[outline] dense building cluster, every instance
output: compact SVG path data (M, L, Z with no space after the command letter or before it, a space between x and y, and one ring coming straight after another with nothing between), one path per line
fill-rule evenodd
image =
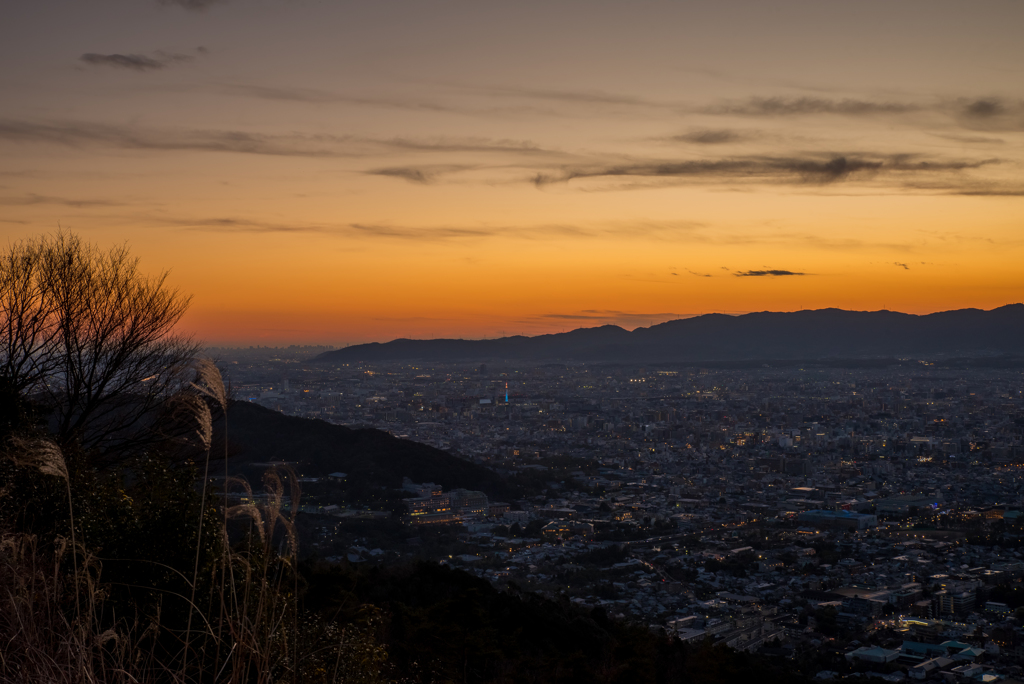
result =
M571 365L374 365L329 367L293 362L280 354L275 358L227 360L236 396L291 414L351 425L370 426L450 451L519 483L529 493L509 503L491 502L481 493L407 481L405 525L457 525L461 552L443 560L493 581L562 596L587 608L641 620L686 640L715 639L736 648L794 657L812 651L822 660L822 678L863 670L894 681L904 678L984 681L1019 673L1024 641L1017 609L1024 606L1021 465L1024 461L1024 374L1016 368L959 368L915 360L870 367L785 366L740 368L639 367Z

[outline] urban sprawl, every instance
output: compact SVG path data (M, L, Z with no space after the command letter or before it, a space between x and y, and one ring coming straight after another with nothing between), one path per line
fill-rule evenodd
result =
M1024 558L1021 468L1024 464L1024 372L1015 368L963 368L912 359L875 367L767 366L734 369L689 367L550 364L317 364L303 349L214 350L237 398L292 415L355 427L371 427L433 446L484 466L528 492L518 499L497 502L478 490L452 489L405 478L394 509L318 494L303 500L323 555L343 562L368 563L423 553L504 587L528 590L665 630L686 641L712 639L738 649L791 658L817 658L821 680L858 672L888 680L993 681L1021 675L1024 662ZM383 521L404 528L401 544L351 532L355 521Z

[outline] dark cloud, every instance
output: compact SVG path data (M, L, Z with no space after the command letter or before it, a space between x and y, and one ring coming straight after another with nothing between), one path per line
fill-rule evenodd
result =
M910 268L908 264L899 262L894 262L894 266L901 267L905 270L910 270Z
M801 272L795 272L787 270L771 269L766 270L753 270L736 272L734 275L738 277L750 277L773 276L804 276L809 274Z
M443 174L453 173L468 170L476 167L463 165L436 165L432 166L408 166L390 167L371 170L366 172L369 175L375 175L399 178L418 184L429 184L435 181Z
M414 228L375 224L350 224L349 228L358 234L376 237L422 240L446 240L456 238L474 238L489 237L495 234L494 229L486 228L470 228L445 226L425 228Z
M900 114L920 111L925 108L916 103L890 102L878 102L854 99L796 98L775 97L767 98L754 97L744 101L725 103L704 108L703 113L750 116L779 116L821 114L831 114L851 116L871 116L883 114Z
M998 100L994 99L980 99L969 103L964 108L964 113L972 117L987 118L999 115L1005 112L1005 106Z
M605 177L651 177L708 180L738 179L747 181L776 182L783 178L790 182L799 179L820 181L837 180L859 170L878 170L880 162L851 161L843 156L825 161L761 158L643 162L618 165L567 169L557 173L539 173L532 180L539 187L552 183L570 181L575 179Z
M749 133L728 129L704 129L700 130L695 130L685 134L674 136L670 140L688 143L707 145L725 144L743 141L749 138Z
M228 0L158 0L159 4L164 5L169 5L178 6L188 10L197 11L203 11L214 5L226 3Z
M377 175L401 178L414 183L426 184L433 182L437 175L423 169L408 167L391 167L366 172L371 175Z
M962 99L958 101L957 120L964 128L981 131L1010 131L1017 132L1024 131L1024 101L1010 101L994 98L972 100Z
M143 55L133 54L107 54L87 53L78 58L84 62L93 65L99 65L143 71L162 69L167 65L163 62Z
M711 274L699 273L692 271L693 270L686 269L687 272L694 276L708 278L713 277Z
M974 169L999 161L990 159L977 161L920 159L911 154L874 158L839 156L815 158L773 157L753 157L712 160L660 161L645 161L619 165L567 168L558 173L539 173L531 181L539 187L552 183L582 178L613 177L639 177L688 179L696 182L705 181L789 184L827 184L842 181L854 176L869 178L881 173L926 174Z
M141 71L149 71L162 69L172 64L193 61L193 57L188 55L160 52L156 52L154 57L136 54L110 54L88 53L82 55L79 60L94 66L104 66ZM197 52L205 54L205 48L199 48Z
M806 97L754 97L746 99L725 101L691 110L702 114L776 118L801 116L828 115L852 117L892 117L904 115L915 115L904 120L907 125L928 128L938 123L937 117L951 119L955 124L968 129L998 131L1024 131L1024 102L993 97L979 98L950 98L916 102L846 98Z
M560 152L541 148L529 141L519 141L504 139L497 140L480 138L452 139L442 138L430 140L419 140L403 138L391 138L380 142L397 149L416 151L447 152L499 152L532 155L554 155L563 156Z

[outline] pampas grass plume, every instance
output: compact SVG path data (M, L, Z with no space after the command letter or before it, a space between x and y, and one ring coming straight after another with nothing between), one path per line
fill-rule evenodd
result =
M196 422L196 432L205 451L209 450L212 443L213 433L212 416L209 406L200 396L186 392L182 392L175 398L180 409Z
M211 398L218 403L223 411L227 406L227 395L221 374L212 360L208 358L198 360L196 365L197 381L190 385L203 395Z
M59 447L51 441L43 439L32 439L16 438L11 441L14 448L11 458L20 466L34 468L43 474L61 477L66 483L69 478L67 467L63 454Z

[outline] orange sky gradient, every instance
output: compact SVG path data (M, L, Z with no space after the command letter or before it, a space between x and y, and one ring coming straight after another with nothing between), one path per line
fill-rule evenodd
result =
M517 3L498 7L462 2L346 6L306 1L44 2L16 6L0 30L0 236L12 241L67 227L102 247L127 240L150 272L170 268L172 284L194 297L183 328L212 344L345 344L402 337L484 337L551 332L609 323L631 328L702 313L823 308L925 312L967 307L992 308L1024 299L1024 40L1024 6L1017 2L783 3Z

